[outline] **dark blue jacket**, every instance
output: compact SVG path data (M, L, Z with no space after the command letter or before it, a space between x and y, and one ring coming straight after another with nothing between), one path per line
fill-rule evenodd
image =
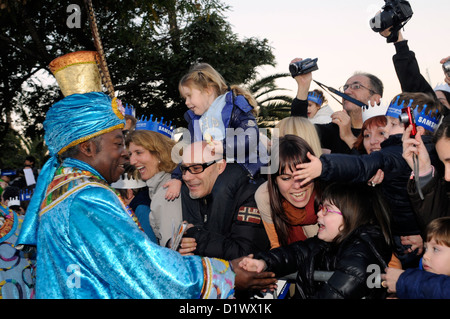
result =
M254 116L251 112L253 108L248 102L243 95L234 96L230 90L226 96L226 103L222 111L222 118L225 128L230 128L235 129L233 135L227 134L224 144L225 156L227 156L227 162L234 159L239 164L244 167L249 176L254 177L259 173L261 166L268 163L268 157L266 148L260 144L259 132L256 120ZM195 133L194 128L195 122L199 120L200 116L196 115L190 110L185 113L184 117L188 124L188 129L190 134L191 142L201 140L202 136L194 136ZM245 158L236 160L242 150L245 150Z
M450 276L433 274L417 268L411 268L405 270L400 276L396 284L396 294L398 298L405 299L450 299Z

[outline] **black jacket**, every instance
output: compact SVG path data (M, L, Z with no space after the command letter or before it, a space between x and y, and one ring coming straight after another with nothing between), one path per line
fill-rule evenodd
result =
M215 183L211 194L201 199L191 199L187 187L184 183L181 188L183 219L195 225L187 230L186 237L192 237L196 239L197 247L193 254L204 256L220 258L230 260L253 253L270 249L270 243L254 198L254 194L263 180L258 178L258 182L251 182L238 164L227 164L225 171L219 176Z
M383 272L392 255L392 250L386 242L379 227L371 225L363 225L355 230L340 244L323 242L317 236L303 241L299 241L287 246L281 247L262 253L256 254L255 258L264 260L268 266L266 270L275 272L276 276L280 277L297 272L296 285L296 297L307 299L319 298L324 299L335 299L384 298L385 291L375 280L376 271ZM313 280L314 270L329 271L335 272L327 282L317 282ZM379 267L370 268L377 264Z
M409 180L407 189L409 195L420 226L424 236L425 236L425 229L429 222L430 222L434 219L441 217L450 216L450 183L445 181L436 168L435 176L421 189L424 196L423 201L420 197L417 189L415 180Z
M378 169L384 170L384 179L381 185L383 194L390 207L392 218L392 233L399 236L416 235L421 233L419 225L409 199L407 188L407 184L411 175L411 170L407 163L402 156L403 150L401 138L401 134L391 136L381 144L381 150L370 154L357 156L340 154L325 154L320 157L322 164L322 173L320 178L326 181L349 182L366 182L375 175ZM431 140L431 136L422 136L424 143L431 154L434 146ZM435 157L432 155L432 163L436 162Z
M415 53L409 49L407 40L403 40L394 44L395 45L396 53L393 57L393 61L396 73L399 80L401 86L402 92L419 92L431 94L432 96L436 97L435 93L433 89L424 77L421 75L418 63L415 56Z
M349 182L366 182L375 175L378 169L384 170L384 179L381 185L383 194L389 205L392 215L392 233L395 235L411 235L420 233L418 224L416 222L415 216L409 201L409 197L406 190L406 186L410 176L411 170L402 156L402 148L401 135L395 135L390 137L382 143L382 150L366 155L355 156L353 155L329 154L322 155L320 159L322 163L322 173L320 178L326 181Z
M334 123L329 123L325 124L314 124L314 125L319 136L319 139L321 143L321 147L327 149L331 150L331 153L349 153L352 151L348 146L340 137L339 126ZM307 100L300 100L294 97L291 107L291 116L296 116L307 117L307 110L308 104ZM354 136L358 136L361 132L361 129L350 128Z

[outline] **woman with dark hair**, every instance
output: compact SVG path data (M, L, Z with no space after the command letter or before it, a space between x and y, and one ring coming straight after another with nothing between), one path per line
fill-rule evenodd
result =
M272 244L275 241L274 236L278 241L279 245L272 245L272 248L280 245L284 246L290 243L300 240L304 240L317 232L317 217L315 213L318 203L315 203L316 194L318 191L318 187L314 181L300 187L300 181L296 176L296 165L301 163L308 162L307 153L314 153L309 145L305 140L298 136L292 135L285 135L279 139L279 152L274 152L272 159L279 163L279 170L273 174L269 174L267 187L269 197L271 216L275 230L275 234L269 231L268 234ZM309 225L313 226L308 229L314 233L308 235L308 230L304 227Z
M392 255L389 212L378 190L363 184L342 184L332 183L325 188L321 197L321 205L317 212L319 228L318 236L293 243L287 246L256 254L254 259L250 256L243 259L240 265L247 270L260 272L266 269L275 273L277 278L297 272L295 297L324 299L384 298L386 291L374 283L373 275L377 267L380 272L385 269ZM329 279L324 282L314 281L314 271L327 271L332 273Z
M428 152L420 131L414 138L409 137L410 129L406 130L403 137L403 157L411 168L414 166L413 157L416 153L419 171L418 180L410 179L407 185L407 190L415 212L421 227L423 231L428 223L437 218L446 216L450 216L450 200L449 196L450 192L450 118L446 117L434 134L433 141L435 144L435 148L440 160L444 165L444 169L440 164L436 167L433 166ZM419 189L421 190L424 198L420 199Z

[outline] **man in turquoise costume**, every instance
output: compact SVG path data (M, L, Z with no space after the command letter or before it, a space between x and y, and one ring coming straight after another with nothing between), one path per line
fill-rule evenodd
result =
M233 296L233 290L241 285L248 287L248 283L261 275L246 273L238 267L236 260L231 262L217 259L194 256L183 257L177 252L154 244L141 229L133 213L129 210L110 184L118 180L123 172L127 157L122 130L125 122L116 102L104 93L88 91L82 94L72 93L53 105L47 113L44 123L45 139L51 156L42 169L23 224L17 244L37 246L36 283L36 298L78 298L82 299L101 298L228 298ZM75 62L71 61L72 65L85 66L86 62ZM275 279L271 278L266 281L272 283ZM64 70L71 66L63 66Z

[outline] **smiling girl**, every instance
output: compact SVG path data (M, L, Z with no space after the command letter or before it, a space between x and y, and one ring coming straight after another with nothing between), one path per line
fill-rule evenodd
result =
M260 272L266 269L274 272L277 278L297 272L296 283L296 297L305 298L380 298L384 297L385 290L368 285L370 275L369 266L378 265L380 270L384 269L392 256L391 237L389 230L389 216L384 203L377 190L363 184L335 184L328 185L324 190L321 199L322 204L317 213L319 228L318 236L311 238L255 255L255 259L250 256L243 259L240 264L244 269ZM317 282L313 280L313 275L316 270L334 272L326 282Z

